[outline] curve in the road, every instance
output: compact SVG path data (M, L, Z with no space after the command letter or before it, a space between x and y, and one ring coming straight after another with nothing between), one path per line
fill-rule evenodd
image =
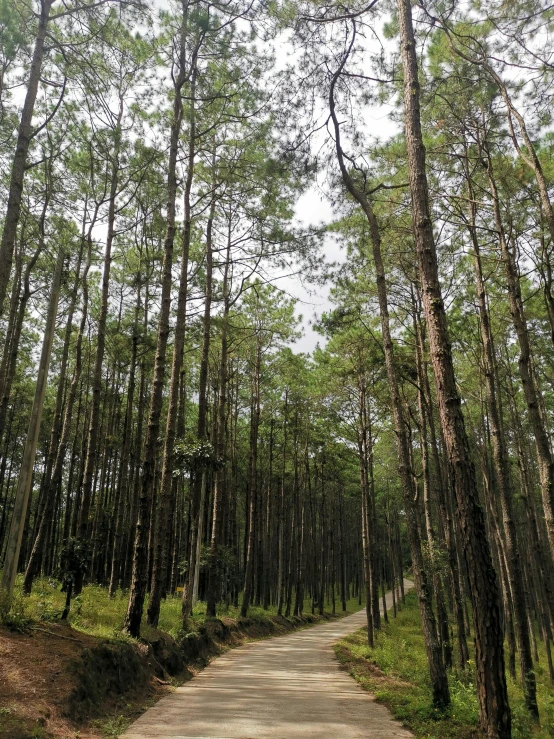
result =
M158 702L129 728L121 739L309 739L409 739L413 735L395 721L385 707L380 705L347 674L339 669L333 650L333 643L366 624L365 610L345 618L287 635L248 644L230 651L215 660L195 678ZM413 584L405 581L406 589Z

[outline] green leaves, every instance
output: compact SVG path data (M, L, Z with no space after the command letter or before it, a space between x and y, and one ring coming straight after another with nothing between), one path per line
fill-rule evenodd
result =
M176 443L175 448L175 461L176 463L175 476L179 476L184 471L190 474L194 474L204 470L215 470L223 464L223 460L219 459L216 455L214 447L211 442L199 439L192 435L188 435L186 438Z
M19 0L0 0L0 50L5 62L9 63L15 59L21 46L26 43L26 36L24 26L25 21L29 21L29 10L27 6Z

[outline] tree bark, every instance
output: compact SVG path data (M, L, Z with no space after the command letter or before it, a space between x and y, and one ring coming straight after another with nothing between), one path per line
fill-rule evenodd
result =
M93 489L93 482L97 464L98 441L101 407L102 380L109 301L109 291L112 256L112 249L115 232L116 202L119 180L121 137L121 126L124 108L124 99L120 96L118 113L114 133L114 147L109 175L110 179L107 232L103 269L100 312L97 329L97 342L92 383L92 399L88 433L86 457L78 523L78 537L83 543L88 542L90 525L89 518ZM82 573L74 584L74 594L79 596L82 586Z
M249 448L248 475L247 482L249 494L249 506L248 511L249 523L243 595L241 607L241 617L246 618L249 608L253 590L254 560L254 547L256 524L255 516L257 491L258 432L260 420L260 383L261 361L261 337L256 337L255 357L252 375L252 391Z
M493 170L492 158L487 146L484 145L495 220L502 260L504 265L507 283L510 309L519 344L520 354L518 365L529 417L535 438L537 456L544 512L551 552L554 558L554 457L541 411L541 395L537 385L532 364L532 351L515 258L508 245L501 217L499 197Z
M206 469L197 469L191 486L190 541L190 558L183 590L182 609L183 625L187 623L196 600L198 587L201 547L205 494L207 482L206 477ZM200 361L197 435L199 441L206 441L207 437L208 387L208 373L209 353L211 341L211 309L213 293L212 229L215 210L215 199L212 198L206 236L206 292L204 306L201 363Z
M511 719L505 675L501 610L498 581L486 535L484 514L480 504L476 478L455 378L451 349L438 272L437 254L430 213L424 144L421 130L418 69L410 0L397 0L404 82L405 130L412 201L412 216L432 365L435 377L440 417L451 467L465 558L467 563L475 631L475 658L481 729L489 739L509 739L511 732Z
M227 470L225 457L226 437L226 418L228 399L228 337L230 302L229 280L231 240L231 234L229 231L226 258L224 269L222 289L224 305L221 327L221 348L219 374L219 395L217 409L217 421L216 436L214 448L218 467L215 472L213 499L213 510L212 533L210 546L208 584L207 617L215 617L219 585L218 581L219 553L220 547L223 542L223 515L225 508L227 489ZM271 460L270 462L270 479L271 477Z
M504 533L504 544L506 552L506 569L509 580L514 612L514 626L519 652L521 677L527 709L537 721L539 716L536 692L536 685L528 626L527 608L522 565L514 519L513 502L514 495L509 465L509 457L505 437L500 396L497 390L497 375L494 345L481 259L480 247L475 226L476 216L475 197L468 177L468 194L470 202L469 227L474 253L474 264L477 300L480 318L488 417L498 492L500 496Z
M187 321L188 274L192 219L190 197L194 174L195 120L194 101L196 74L195 68L192 73L190 96L191 114L189 136L188 169L185 183L183 245L174 339L167 414L157 521L154 546L152 578L147 616L149 625L156 627L158 623L168 561L168 525L172 511L175 506L174 494L174 453L179 405L179 390ZM211 227L206 248L211 264ZM213 205L209 223L213 222Z
M77 269L77 277L71 309L69 313L62 367L67 359L74 307L76 302L78 282L81 281L83 285L83 305L81 319L75 349L75 366L73 376L65 406L61 428L61 434L54 426L50 443L50 450L49 457L54 451L50 473L47 478L44 491L45 504L40 523L26 569L23 587L24 593L30 594L33 582L40 569L48 528L51 522L56 494L61 484L62 478L63 466L70 436L73 407L76 397L82 369L82 341L88 313L88 292L86 282L91 262L90 243L87 262L81 276L78 264ZM61 406L60 392L58 393L58 402ZM60 372L60 385L64 374Z

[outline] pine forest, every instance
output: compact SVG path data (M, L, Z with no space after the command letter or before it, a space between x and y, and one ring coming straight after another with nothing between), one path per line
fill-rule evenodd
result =
M88 628L101 606L116 611L110 638L141 644L160 629L178 641L220 619L335 617L352 610L364 613L356 665L378 664L385 643L421 664L421 712L438 716L418 728L417 718L403 717L416 737L554 738L554 7L545 0L195 0L0 0L0 617L5 629L40 623L39 606L50 598L42 628Z

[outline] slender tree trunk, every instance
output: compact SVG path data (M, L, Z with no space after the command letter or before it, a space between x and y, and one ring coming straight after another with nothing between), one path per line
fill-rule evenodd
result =
M518 544L513 511L513 489L509 466L509 457L505 438L500 397L497 389L495 352L482 268L480 248L475 228L476 214L475 198L468 178L470 207L469 224L474 253L474 260L477 301L480 315L481 333L488 415L496 480L501 505L504 529L504 544L506 552L506 569L509 580L514 612L514 624L520 660L521 675L526 705L530 713L538 720L538 707L536 693L536 685L527 620L527 608L521 558Z
M228 376L227 372L228 356L228 335L230 304L229 279L231 240L231 234L229 230L226 259L224 268L222 289L224 305L221 327L221 349L219 375L219 394L217 410L217 422L215 444L215 455L219 466L215 471L215 476L213 498L213 513L212 534L210 546L208 582L207 615L215 618L219 587L218 579L219 565L219 550L224 538L223 515L225 508L227 492L227 469L225 457L226 437L226 417L228 401ZM271 485L271 449L270 454L270 477L269 486Z
M334 91L336 83L347 59L346 55L332 81L329 97L329 105L334 127L337 156L344 183L348 190L361 206L368 221L375 268L385 363L399 459L399 470L404 498L408 536L412 558L414 581L417 591L428 662L433 692L434 703L439 707L447 706L450 702L448 681L432 605L431 594L423 560L417 516L414 503L416 499L410 462L409 443L399 388L389 316L387 291L384 267L381 252L381 240L377 220L367 196L355 186L346 166L340 138L340 128L335 108Z
M440 497L431 477L426 405L423 354L423 339L420 318L416 304L415 297L412 292L412 297L414 332L416 347L416 363L418 379L418 397L419 427L422 465L423 491L423 500L425 520L425 527L431 562L433 581L433 586L437 610L439 634L442 644L445 663L447 668L452 668L452 648L450 642L450 634L442 579L436 559L436 536L432 520L431 503L431 491L435 494L432 496L438 500Z
M205 469L197 469L191 484L190 552L189 565L186 573L183 591L182 608L183 625L187 624L197 597L199 576L205 494L207 482ZM209 354L211 339L211 309L213 293L212 254L212 237L213 219L215 211L215 200L211 199L210 216L207 228L206 248L206 291L204 309L201 359L200 363L197 436L199 441L205 442L207 438L208 384L208 374Z
M0 363L0 399L4 398L4 386L6 381L13 336L18 314L19 299L21 290L23 275L23 267L22 263L25 228L23 223L21 230L20 244L15 255L15 273L13 277L9 312L2 355L2 359ZM0 441L2 440L3 432L3 424L0 424Z
M115 594L119 583L122 561L122 548L124 517L125 508L124 503L128 493L130 473L130 460L133 435L132 430L133 413L136 379L136 373L138 346L138 323L141 300L141 277L140 272L137 278L138 284L134 318L131 357L127 393L126 410L123 431L123 447L121 456L114 508L115 527L114 532L108 593L112 598Z
M475 658L481 729L489 739L509 739L511 732L511 718L505 677L501 609L498 583L486 534L484 515L480 505L477 483L455 378L450 342L438 273L437 256L429 206L424 144L421 130L418 69L410 0L397 0L404 82L405 129L410 180L415 241L423 293L423 304L428 331L431 359L435 376L440 417L450 461L470 585L475 633Z
M507 86L489 63L485 62L484 66L496 83L507 107L509 128L515 148L522 159L534 173L537 184L539 196L543 214L546 219L551 240L554 242L554 214L548 190L549 186L540 161L528 131L525 120L514 104L508 92ZM513 117L517 121L526 150L524 151L520 145L513 124Z
M358 451L360 470L362 505L361 509L362 523L362 541L363 567L365 586L367 629L368 646L374 648L374 629L372 587L372 575L375 565L372 548L375 533L370 525L370 500L368 474L367 433L365 422L366 388L364 378L360 378L358 383L359 401L359 410Z
M53 277L41 354L39 363L35 393L23 455L18 485L7 546L4 566L0 588L4 591L0 607L9 608L12 598L24 529L26 520L36 452L46 389L51 352L55 331L56 319L65 255L64 249L60 246Z
M554 558L554 457L541 411L542 398L537 386L532 364L532 353L529 335L515 258L509 248L503 226L497 189L493 171L492 159L487 147L485 147L488 167L489 181L500 248L506 275L510 310L518 339L520 354L518 365L529 417L535 438L537 456L544 512L551 552Z
M366 432L364 442L366 451L367 465L368 520L370 525L369 532L370 536L369 547L370 565L371 563L370 578L374 629L378 631L381 627L381 620L378 591L379 587L379 557L377 549L378 545L378 526L376 510L375 478L374 473L374 450L373 423L366 392L366 400L362 409Z
M148 623L153 626L157 626L167 569L168 557L168 528L171 512L175 506L174 493L174 452L179 404L179 388L185 340L187 318L188 274L192 219L190 197L194 174L195 121L194 102L196 71L193 69L190 88L190 119L188 165L184 196L184 219L183 242L180 281L177 303L177 314L174 332L174 340L162 467L160 491L153 557L153 568L148 610ZM206 250L206 258L211 272L212 252L212 227L215 204L212 200L209 220Z
M148 545L154 489L155 471L165 375L166 354L169 332L174 241L176 229L177 163L179 142L183 112L182 89L187 77L185 52L188 16L188 0L183 0L179 48L179 71L174 83L173 115L171 127L167 181L167 224L165 236L161 302L152 388L140 483L137 520L133 554L132 578L129 602L123 628L135 637L139 636L144 604L148 582Z
M285 391L283 431L282 463L279 508L278 537L278 562L277 585L277 605L278 615L282 615L284 596L285 572L285 544L284 540L285 534L285 487L287 439L288 425L287 413L288 409L288 387Z
M107 231L102 280L101 302L97 330L97 341L92 386L92 398L81 500L78 524L78 537L84 543L89 543L90 525L89 519L93 490L93 484L97 463L98 442L101 408L102 381L109 302L109 291L113 242L115 234L116 201L119 179L121 136L121 125L125 103L120 97L118 114L114 134L114 146L110 171L110 184ZM81 591L84 571L77 579L74 585L74 592L77 596Z
M248 513L249 523L243 596L241 607L241 616L246 618L252 597L253 587L254 563L254 547L256 524L255 518L257 491L258 432L260 420L260 383L261 361L261 337L257 337L256 353L252 375L252 392L248 472L248 478L247 482L250 502Z
M57 434L53 434L51 445L55 450L55 454L51 474L45 485L44 492L46 503L25 573L23 589L27 595L31 592L33 581L40 569L48 527L51 523L56 493L61 485L64 462L70 438L73 408L76 398L82 370L82 342L88 314L88 298L87 277L91 262L90 242L87 261L82 274L79 278L83 285L83 302L80 325L75 348L75 364L73 376L65 406L60 438L56 439ZM66 346L69 342L69 336L66 336ZM71 325L70 318L67 325Z
M272 581L275 574L273 563L273 522L272 517L274 505L273 504L273 474L274 452L274 439L275 419L272 417L270 421L270 434L269 455L268 474L266 498L266 511L265 526L264 559L266 566L266 576L264 581L263 604L264 611L270 608L271 599Z
M12 162L7 203L0 246L0 316L2 316L4 303L11 272L12 262L21 210L24 180L30 143L32 138L32 120L41 74L50 11L54 0L42 0L40 4L40 12L38 16L38 25L26 93L19 125L15 151Z
M370 534L369 529L368 516L367 471L364 458L363 444L360 437L359 445L360 467L362 502L361 510L362 528L362 541L363 569L365 589L365 595L368 644L370 648L374 648L374 631L372 602L371 581L371 570L369 550L369 538Z
M0 439L2 438L13 382L15 378L19 348L25 317L27 305L32 293L30 285L31 272L44 248L44 233L43 229L46 212L46 198L41 221L39 243L34 253L26 266L23 278L23 292L20 298L9 346L6 345L4 354L6 355L5 368L2 380L2 392L0 398Z

